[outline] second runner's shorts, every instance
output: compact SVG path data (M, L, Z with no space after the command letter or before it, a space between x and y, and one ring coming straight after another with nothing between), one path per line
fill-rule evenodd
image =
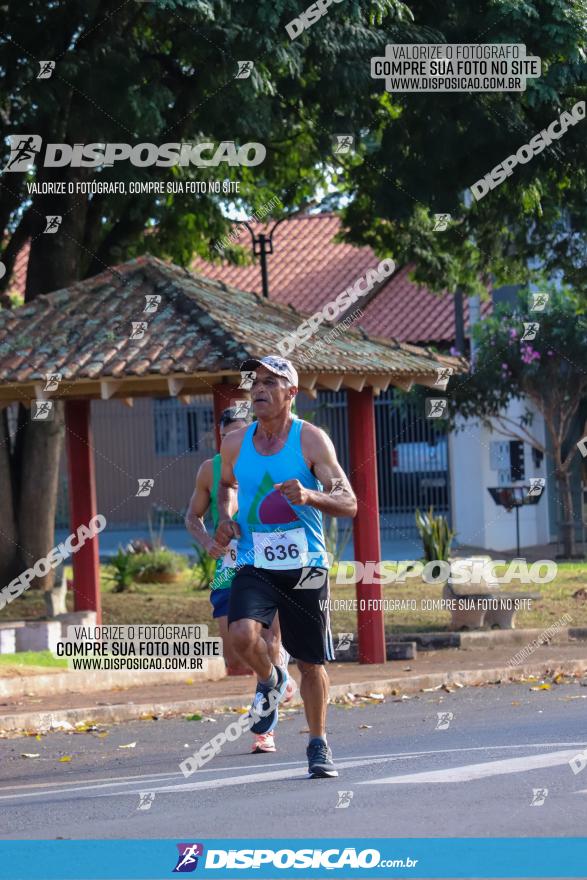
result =
M334 659L334 651L330 629L329 610L328 570L323 568L311 569L312 577L308 578L308 568L285 570L261 569L248 564L237 571L231 586L228 616L228 624L243 619L251 619L259 622L268 629L278 611L283 646L296 659L315 664L321 664ZM313 586L300 589L294 589L304 577L304 583Z

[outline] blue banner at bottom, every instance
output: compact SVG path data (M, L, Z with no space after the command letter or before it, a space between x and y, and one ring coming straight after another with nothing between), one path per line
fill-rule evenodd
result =
M191 840L160 840L0 841L0 880L160 880L190 873L194 877L222 880L241 877L260 878L349 878L467 878L585 878L587 874L587 838L450 838L262 839L195 839Z

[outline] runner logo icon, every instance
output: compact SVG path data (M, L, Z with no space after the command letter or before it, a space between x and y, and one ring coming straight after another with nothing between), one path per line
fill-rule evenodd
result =
M27 134L19 135L15 134L8 137L10 145L11 152L4 170L6 172L17 172L28 171L33 167L36 155L39 153L42 145L42 139L40 135L32 134Z
M179 853L177 863L173 871L178 873L191 872L195 871L198 864L199 857L203 855L204 845L200 843L179 843L177 846Z

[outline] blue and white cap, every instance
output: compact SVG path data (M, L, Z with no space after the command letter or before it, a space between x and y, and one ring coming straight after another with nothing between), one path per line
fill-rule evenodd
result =
M290 385L297 387L299 382L298 374L292 363L287 359L280 356L270 355L259 359L254 358L250 358L244 361L240 367L241 372L255 370L256 367L263 366L271 372L287 379Z

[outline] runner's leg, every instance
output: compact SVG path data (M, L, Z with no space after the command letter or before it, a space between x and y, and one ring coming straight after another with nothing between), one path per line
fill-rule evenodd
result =
M281 636L278 617L276 613L273 622L268 629L263 628L261 634L267 646L269 656L274 665L283 665L281 662Z
M279 622L279 615L276 614L269 630L263 629L262 634L268 645L269 654L274 665L278 666L287 672L288 680L285 695L283 700L284 704L290 703L298 688L297 683L293 677L289 674L288 665L291 658L281 641L281 632Z
M266 642L261 633L263 627L261 623L255 620L241 619L230 624L229 630L232 643L234 649L242 661L251 667L260 681L265 681L270 678L274 665Z
M298 661L298 667L301 673L300 693L304 704L304 708L309 730L309 739L319 737L326 740L326 717L329 689L328 675L323 665Z
M239 657L232 645L230 635L228 629L228 617L226 615L217 618L219 631L221 637L223 642L223 654L228 673L232 675L247 674L252 674L251 669L241 662Z
M283 665L280 660L283 650L281 644L280 631L278 619L277 613L269 629L262 628L261 635L267 646L269 656L274 665ZM254 734L252 749L252 753L275 753L276 749L274 735L274 731L263 734Z

